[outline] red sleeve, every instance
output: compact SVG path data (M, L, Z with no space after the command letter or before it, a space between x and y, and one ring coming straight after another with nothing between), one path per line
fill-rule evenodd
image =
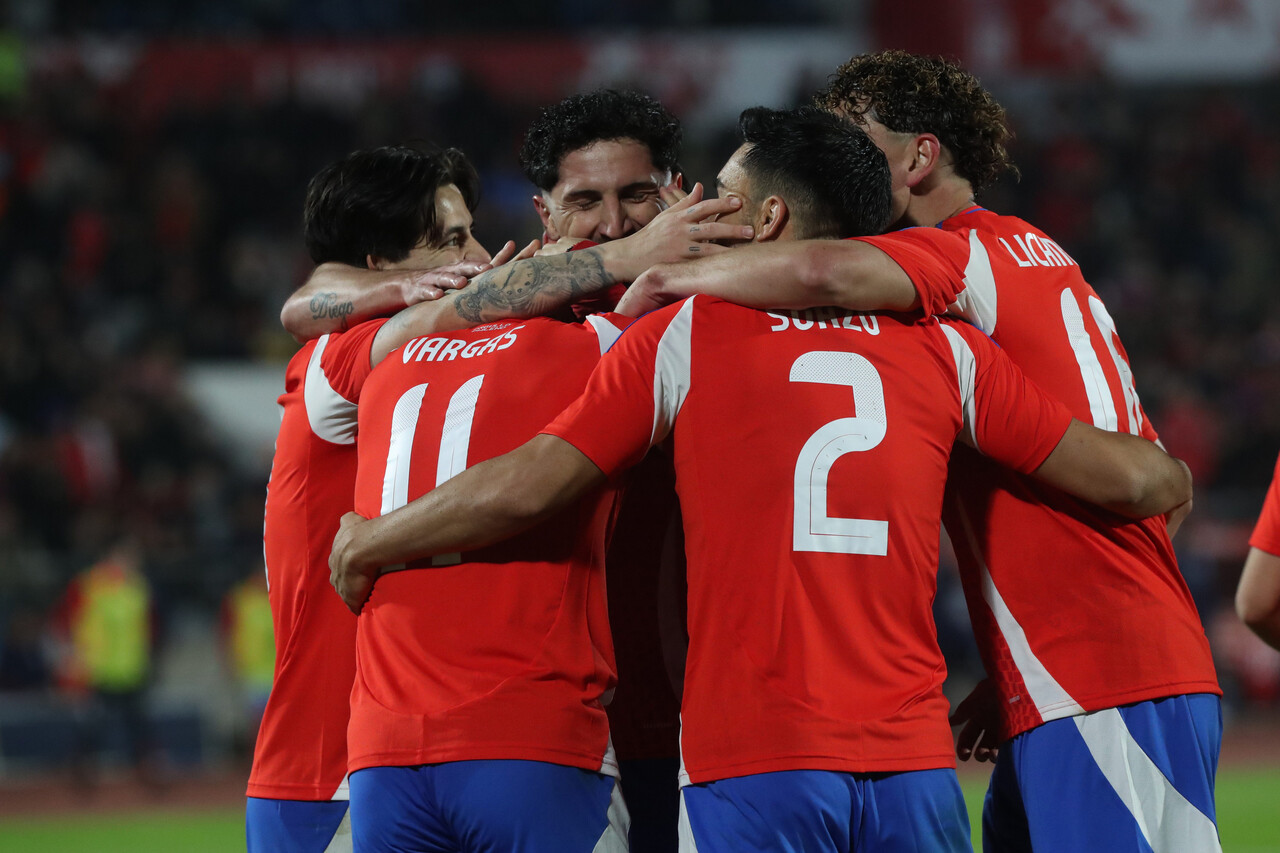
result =
M1019 369L1009 357L983 333L965 323L946 321L943 326L949 333L960 377L962 406L965 414L965 430L962 437L987 456L1022 473L1029 473L1038 468L1057 445L1072 421L1072 416L1066 406L1043 391ZM965 362L972 357L971 366Z
M663 369L658 364L660 351L671 349L665 334L686 303L680 302L651 313L632 323L595 368L582 395L542 431L563 439L573 445L609 476L636 464L652 445L662 440L670 429L674 414L664 417L663 412L673 412L678 406L673 397L682 395L668 387L670 383L655 382L655 375Z
M888 254L910 277L918 293L923 315L943 314L965 288L964 277L969 255L968 231L951 232L936 228L915 227L872 237L851 238L872 245Z
M1266 497L1262 511L1249 542L1251 546L1275 555L1280 556L1280 459L1278 457L1274 476Z
M380 318L359 324L346 332L331 334L321 359L321 367L333 390L346 400L357 404L364 383L372 369L371 358L372 343L377 333L387 321L387 318Z

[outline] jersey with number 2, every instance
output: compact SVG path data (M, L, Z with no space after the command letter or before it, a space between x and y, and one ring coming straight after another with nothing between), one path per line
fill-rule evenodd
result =
M582 397L545 431L569 441L608 474L634 464L651 445L670 437L686 536L690 638L682 710L681 754L685 781L700 782L778 770L899 771L955 766L942 688L945 670L932 619L942 498L949 454L958 436L1022 471L1034 470L1057 444L1070 420L1066 410L1033 387L983 334L959 322L820 312L766 313L698 295L639 319L602 360Z

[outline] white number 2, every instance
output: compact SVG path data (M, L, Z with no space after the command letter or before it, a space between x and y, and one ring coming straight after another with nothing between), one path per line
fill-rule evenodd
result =
M845 386L852 388L855 417L841 418L826 423L810 436L802 448L796 462L794 478L794 517L793 550L800 551L885 556L888 549L888 520L853 519L828 516L828 473L838 458L848 453L866 451L875 447L884 439L887 427L882 380L876 369L867 359L854 353L834 351L813 351L800 356L791 367L789 381Z
M423 400L429 384L425 383L412 387L399 398L394 409L387 461L383 482L381 514L386 514L408 503L409 474L414 440ZM483 373L468 380L450 398L442 431L435 486L439 486L465 469L477 400L484 378ZM432 566L454 565L462 561L459 553L437 555L432 558Z

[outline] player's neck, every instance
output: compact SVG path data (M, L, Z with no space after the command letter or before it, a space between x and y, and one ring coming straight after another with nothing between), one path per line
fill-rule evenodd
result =
M913 225L931 227L974 206L974 195L971 185L966 181L957 179L938 182L922 192L913 193L903 221Z

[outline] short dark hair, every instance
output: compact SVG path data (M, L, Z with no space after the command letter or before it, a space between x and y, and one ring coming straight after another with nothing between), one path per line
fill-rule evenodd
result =
M357 150L321 169L309 183L304 209L304 232L306 245L315 264L334 261L362 267L368 254L394 261L402 261L425 236L430 241L440 240L441 232L435 217L435 193L438 188L451 184L456 185L469 209L474 211L479 197L479 175L460 149L437 149L420 143Z
M896 49L878 53L855 56L839 68L816 98L817 106L842 113L861 124L869 116L893 131L908 133L934 133L955 158L955 171L978 191L992 184L1004 171L1019 175L1005 147L1012 135L1007 125L1005 110L973 75L942 58L921 56Z
M782 111L757 106L741 113L738 130L748 147L741 160L757 203L769 195L779 195L788 203L798 238L837 238L880 234L889 224L892 206L891 178L886 157L865 132L829 112L809 106Z
M653 165L659 169L677 172L682 136L680 122L654 98L639 92L603 89L569 97L542 110L528 130L519 152L519 163L527 178L541 190L549 190L560 181L560 165L565 155L600 141L634 140L648 148Z

